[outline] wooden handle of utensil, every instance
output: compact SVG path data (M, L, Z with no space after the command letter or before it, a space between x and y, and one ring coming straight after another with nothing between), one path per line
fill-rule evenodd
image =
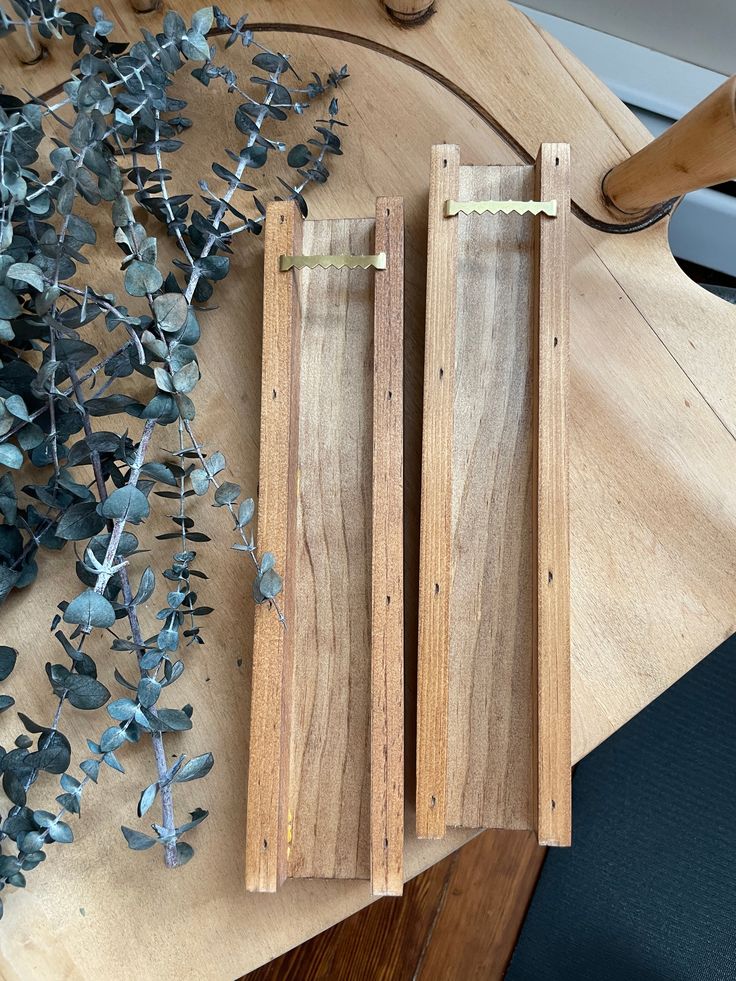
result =
M427 19L436 8L436 0L385 0L386 9L393 19L408 26L417 25Z
M696 189L706 187L736 178L736 76L733 76L656 139L610 171L603 180L603 192L608 204L617 211L632 214L642 213L656 205Z

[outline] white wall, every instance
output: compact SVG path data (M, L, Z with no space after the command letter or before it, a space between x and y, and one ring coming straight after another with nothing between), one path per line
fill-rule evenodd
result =
M736 74L736 0L522 0L526 5L585 25L727 75Z

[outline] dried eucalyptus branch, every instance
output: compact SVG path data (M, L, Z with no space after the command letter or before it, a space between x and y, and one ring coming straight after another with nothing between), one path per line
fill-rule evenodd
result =
M282 587L274 555L258 555L253 530L254 502L223 476L227 466L222 449L208 448L195 432L193 392L202 374L195 348L201 333L198 308L228 274L235 235L261 231L266 207L254 196L253 210L239 199L256 189L243 178L282 153L297 175L292 183L281 180L285 192L306 215L305 188L328 180L327 156L341 154L337 99L331 100L328 119L316 121L315 138L290 148L270 130L346 79L346 67L301 85L288 57L260 45L242 17L233 23L217 6L196 11L189 25L174 10L165 13L162 32L131 45L109 39L113 24L95 7L92 21L49 0L12 0L12 14L0 9L0 37L19 30L45 39L71 35L77 58L62 98L53 104L0 94L0 467L0 602L37 578L39 550L84 544L74 566L84 590L61 603L52 627L70 665L48 663L46 671L56 701L51 724L45 727L18 713L27 733L18 737L9 753L0 747L0 774L11 807L0 829L0 842L15 844L0 856L0 884L25 885L24 873L44 861L47 844L73 840L66 815L79 814L83 793L105 766L123 772L116 753L129 743L150 740L156 777L140 794L137 811L142 818L158 799L162 814L151 835L123 827L128 846L139 851L161 844L167 866L184 864L194 852L184 837L208 816L198 807L187 822L175 824L174 785L204 777L214 763L211 752L169 763L164 740L192 727L192 706L163 707L159 699L186 669L179 648L204 643L200 621L214 611L200 602L194 583L208 579L198 566L196 546L210 539L197 528L191 504L214 488L213 505L228 509L240 540L234 547L249 554L255 570L254 599L276 608ZM216 81L238 99L233 121L246 140L239 150L224 148L233 170L216 160L210 165L223 190L199 181L203 211L192 206L193 193L171 193L172 172L163 161L180 148L191 125L184 101L169 92L178 70L192 63L191 74L206 86ZM122 287L146 312L131 313L125 300L96 288L79 273L98 234L79 209L80 202L109 208L115 240L122 252ZM151 565L135 572L142 546L137 535L156 502L174 502L173 530L157 537L176 544L171 565L163 572L167 598L150 626L144 625L144 607L155 593L156 575ZM66 704L85 711L106 706L112 723L88 743L90 756L80 761L80 779L70 776L71 748L60 727ZM115 668L114 681L125 693L111 701L86 641L93 634L112 635L111 651L132 656L134 681ZM246 90L228 65L216 65L210 32L257 51L251 62L258 72ZM161 272L157 239L137 220L135 206L161 222L178 251L171 270ZM57 811L32 809L27 798L44 772L61 776ZM179 443L165 460L151 458L159 428L176 424ZM101 355L90 331L103 325L107 333L124 335L111 354ZM123 414L138 435L101 429L98 420ZM48 167L39 165L39 145L54 129ZM15 653L0 647L0 679ZM133 164L121 171L122 155L129 155ZM126 183L134 189L134 206L125 193ZM10 707L9 696L0 696L0 710ZM12 475L24 470L20 486Z

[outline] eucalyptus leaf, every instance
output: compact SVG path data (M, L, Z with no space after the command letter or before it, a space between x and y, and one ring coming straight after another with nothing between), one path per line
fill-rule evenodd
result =
M148 566L143 573L136 593L133 599L132 605L139 605L145 603L153 594L155 587L155 575L152 568Z
M137 707L135 702L129 698L121 698L108 703L107 710L113 720L120 721L127 721L135 717Z
M99 507L99 513L105 518L123 520L133 524L137 524L144 520L150 513L150 506L147 498L138 487L127 485L113 491Z
M102 628L111 627L115 621L115 612L109 600L91 589L87 589L76 597L67 607L63 616L64 622L80 625L86 633L93 627Z
M20 469L23 463L23 454L16 446L10 443L2 443L0 446L0 464L6 466L11 469Z
M95 535L105 527L105 520L97 511L97 504L93 501L76 503L66 510L59 522L55 532L58 537L67 540L79 541L87 539Z
M68 693L67 697L70 703L77 708L86 710L97 709L106 703L110 697L110 693L106 687L94 678L84 675L73 675L68 679L67 686Z
M153 300L153 308L158 326L164 331L175 332L181 329L186 322L188 314L188 307L185 297L179 293L164 293Z
M126 269L124 286L128 294L134 297L142 297L154 293L159 290L163 282L163 277L158 269L151 263L134 260Z
M43 291L44 287L44 280L38 267L29 263L18 262L11 265L7 271L7 277L32 286L39 291Z
M238 528L242 528L249 524L253 519L255 512L255 507L254 500L251 498L242 501L238 511L237 524Z
M161 689L160 685L155 679L148 677L143 677L138 686L138 699L141 705L145 708L150 708L155 704L159 697Z
M207 473L204 469L200 468L193 470L190 476L192 487L197 495L201 496L208 492L207 491L209 487L210 479Z
M158 791L158 784L154 783L145 788L140 797L137 810L139 817L143 817L150 808L154 802Z
M121 829L130 849L138 851L145 850L154 846L157 842L156 838L146 835L133 829L121 825Z
M214 763L214 759L211 753L207 753L189 760L183 765L174 777L174 782L180 783L199 779L207 775L211 769Z
M100 738L100 748L103 753L113 752L123 744L126 740L125 732L120 728L116 726L110 726L102 734Z
M4 645L0 645L0 682L5 681L11 674L17 662L17 651L13 648Z
M215 491L214 502L214 506L224 506L232 503L237 500L241 493L241 489L239 485L232 482L225 481Z
M71 828L64 821L57 819L48 826L47 831L48 836L54 841L58 843L71 843L73 840L73 834Z
M283 581L280 575L273 569L268 569L258 578L258 587L262 595L267 599L273 599L283 590Z

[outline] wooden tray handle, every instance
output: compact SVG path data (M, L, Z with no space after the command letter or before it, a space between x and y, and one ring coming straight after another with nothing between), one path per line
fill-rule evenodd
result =
M699 188L706 187L736 178L736 76L732 76L709 96L648 145L611 170L603 180L603 192L608 205L619 212L637 214L648 210L658 204Z

